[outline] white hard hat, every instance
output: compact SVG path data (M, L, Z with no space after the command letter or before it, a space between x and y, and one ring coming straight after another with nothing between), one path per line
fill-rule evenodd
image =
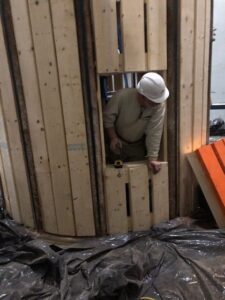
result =
M166 86L165 83L164 79L158 74L153 72L150 72L143 75L137 86L137 91L142 95L153 102L157 103L161 103L165 101L169 96L169 91Z

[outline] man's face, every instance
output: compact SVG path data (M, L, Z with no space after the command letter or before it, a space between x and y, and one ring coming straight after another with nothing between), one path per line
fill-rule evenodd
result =
M158 103L155 103L151 101L144 96L140 94L138 96L138 100L141 107L148 108L153 107L158 105Z

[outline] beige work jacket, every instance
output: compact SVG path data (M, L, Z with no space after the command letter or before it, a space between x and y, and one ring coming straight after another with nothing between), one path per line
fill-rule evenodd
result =
M118 135L124 140L128 142L135 142L139 140L144 136L146 144L147 154L146 156L152 159L157 159L162 135L165 112L165 103L159 104L151 108L143 109L140 105L138 101L138 97L137 90L134 88L119 90L109 101L104 111L104 128L110 128L114 127Z

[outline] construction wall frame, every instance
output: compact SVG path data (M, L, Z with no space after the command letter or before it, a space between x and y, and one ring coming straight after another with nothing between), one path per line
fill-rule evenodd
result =
M8 212L16 221L29 227L52 234L64 236L89 236L148 229L151 225L178 215L189 215L193 207L195 180L192 178L186 155L207 142L209 62L210 56L211 0L186 1L166 0L92 0L88 1L70 0L2 0L1 5L0 42L0 128L0 170L6 208ZM167 81L170 92L161 153L164 161L161 175L155 177L149 174L146 164L127 164L118 177L118 170L106 165L104 157L104 132L102 118L102 102L100 88L100 76L115 75L119 78L125 73L144 73L148 71L160 72ZM119 198L113 203L111 187L113 181ZM149 178L151 180L153 211L149 205ZM141 209L138 202L139 198L143 199ZM162 196L166 200L159 205ZM126 202L129 193L129 206ZM121 87L121 80L116 84Z

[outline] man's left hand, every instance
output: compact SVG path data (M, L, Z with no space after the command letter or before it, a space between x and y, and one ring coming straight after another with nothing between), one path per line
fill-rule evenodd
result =
M160 161L152 160L148 160L148 165L149 169L154 173L152 174L157 174L161 169L161 163Z

